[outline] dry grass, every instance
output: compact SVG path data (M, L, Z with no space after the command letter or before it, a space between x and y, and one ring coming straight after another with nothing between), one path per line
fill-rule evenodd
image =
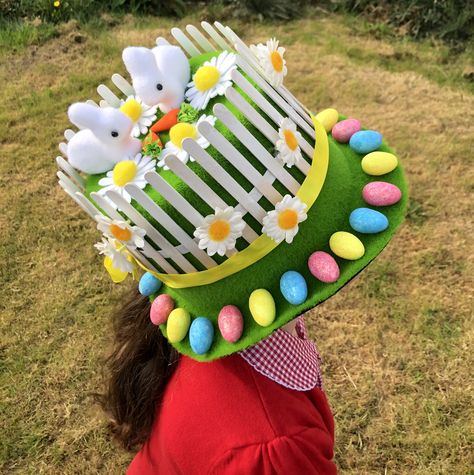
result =
M345 289L308 315L311 333L325 358L324 371L326 388L334 410L337 426L336 460L343 474L468 474L473 466L473 317L473 177L474 97L463 89L442 87L431 72L436 69L442 74L437 50L411 44L391 44L365 36L355 36L339 18L299 21L288 26L240 26L248 40L262 40L274 34L290 46L288 86L315 111L332 105L382 132L402 158L410 181L412 202L407 222L380 258ZM165 20L154 26L150 20L140 26L132 19L114 30L83 34L85 41L79 43L77 31L65 32L58 38L15 54L5 53L1 59L0 159L1 297L1 344L0 469L1 473L42 474L122 473L131 457L109 443L102 416L89 397L99 386L101 365L108 343L108 314L120 298L124 288L110 284L91 245L98 237L91 222L56 185L54 157L62 131L67 124L65 109L70 102L89 98L95 86L120 68L120 48L130 43L150 44L158 33L164 34L172 24ZM399 66L400 56L393 51L411 51L417 59Z

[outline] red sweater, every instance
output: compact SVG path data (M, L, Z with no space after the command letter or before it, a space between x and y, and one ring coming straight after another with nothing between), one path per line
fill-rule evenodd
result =
M272 474L293 475L336 474L336 467L332 460L334 439L333 417L324 394L319 388L304 392L287 389L252 369L239 355L237 354L209 363L200 363L181 355L177 368L168 385L150 437L130 465L126 475L268 475Z

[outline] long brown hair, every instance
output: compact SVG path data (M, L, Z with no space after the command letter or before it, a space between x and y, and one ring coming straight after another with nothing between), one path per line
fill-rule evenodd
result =
M114 343L112 352L107 361L106 370L107 377L105 392L97 397L99 402L110 418L109 426L114 437L126 450L131 450L146 440L150 433L154 419L155 409L162 397L166 384L176 365L178 355L163 336L159 328L151 323L149 316L150 308L149 298L140 295L136 289L129 296L124 304L117 310L113 318Z

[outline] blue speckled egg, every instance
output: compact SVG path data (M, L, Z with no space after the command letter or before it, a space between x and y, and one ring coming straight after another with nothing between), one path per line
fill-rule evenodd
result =
M153 294L158 292L162 285L162 282L150 273L146 271L140 279L138 288L140 293L145 296L149 296Z
M214 329L213 325L209 319L205 317L197 317L192 323L189 332L189 338L191 347L193 351L197 354L202 355L208 351L213 341L214 333Z
M351 149L360 154L366 154L374 151L378 149L382 143L382 135L378 132L371 130L363 130L365 131L360 131L353 134L350 139L349 142Z
M298 272L294 271L287 271L281 276L280 283L280 288L281 292L284 297L289 303L294 305L298 305L302 303L306 300L308 293L307 285L305 280L303 276Z
M369 208L357 208L350 214L349 221L351 227L359 233L370 234L378 233L387 229L389 222L386 216L380 212Z

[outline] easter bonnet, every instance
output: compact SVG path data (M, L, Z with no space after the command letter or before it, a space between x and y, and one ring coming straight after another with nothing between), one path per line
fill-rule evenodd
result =
M406 182L399 161L377 131L365 129L355 118L345 118L330 108L314 116L283 84L287 71L283 48L276 39L248 47L228 26L203 22L200 29L189 24L185 30L171 29L174 45L159 37L154 47L127 47L122 56L129 78L114 73L111 86L99 85L100 105L91 100L71 105L67 113L76 130L66 129L57 159L59 184L96 223L103 239L95 245L113 282L121 282L130 276L136 280L140 292L151 300L150 323L157 326L179 352L201 361L209 361L244 349L267 337L270 333L336 293L382 251L403 219L407 202Z

